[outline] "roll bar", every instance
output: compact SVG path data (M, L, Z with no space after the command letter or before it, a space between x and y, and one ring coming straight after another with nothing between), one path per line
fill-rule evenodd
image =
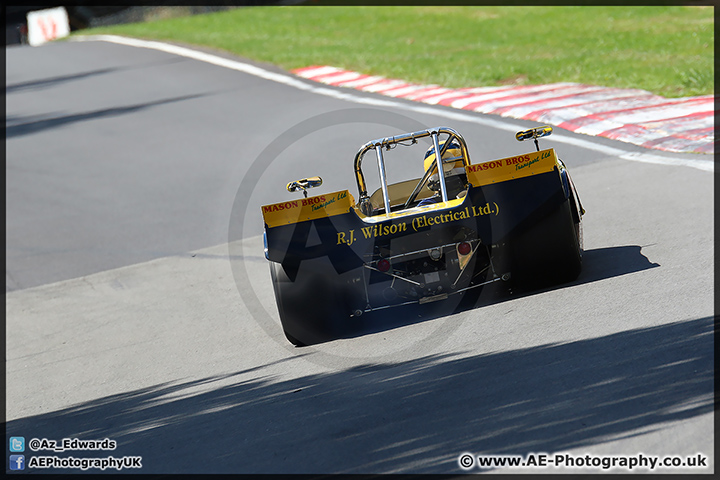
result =
M456 131L448 127L437 127L369 141L359 149L354 160L354 167L359 195L358 204L368 199L366 182L362 170L362 163L364 155L371 150L375 150L377 161L386 216L390 211L388 188L385 170L385 162L382 151L384 147L387 150L398 144L407 146L417 143L417 139L431 136L435 152L440 151L440 155L436 155L437 169L439 176L442 201L448 201L447 188L445 182L445 173L442 167L442 156L453 140L458 140L461 148L464 166L468 166L470 162L465 139ZM434 170L428 169L409 198L414 198ZM439 137L442 133L448 136L441 148ZM410 141L410 144L404 143Z

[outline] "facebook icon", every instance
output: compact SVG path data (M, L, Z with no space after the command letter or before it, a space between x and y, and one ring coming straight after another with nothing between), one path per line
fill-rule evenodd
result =
M24 455L11 455L9 458L9 464L10 470L24 470L25 466L25 460Z

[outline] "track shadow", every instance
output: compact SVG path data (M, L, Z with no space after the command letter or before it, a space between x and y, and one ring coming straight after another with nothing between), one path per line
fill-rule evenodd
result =
M714 385L713 342L714 318L700 318L573 342L491 353L464 355L436 355L395 363L372 363L328 373L310 374L291 379L270 376L264 367L183 382L165 383L97 399L52 412L11 421L7 425L7 436L43 439L111 439L119 442L114 452L26 452L26 463L35 455L98 457L142 456L142 473L462 473L457 463L459 453L502 454L552 453L585 446L590 454L593 445L642 435L713 411ZM290 375L296 358L286 360L285 369ZM642 450L647 455L671 453Z
M208 94L193 94L141 104L103 109L85 113L69 115L39 120L25 121L23 124L23 119L19 118L8 118L9 125L6 126L6 138L10 138L37 133L46 130L56 128L70 124L110 117L123 115L132 113L156 106L178 102L206 96Z
M111 68L107 68L86 72L69 75L60 76L27 82L9 85L6 86L6 95L22 91L37 90L45 88L49 88L54 86L73 81L111 73L121 70L118 66Z
M160 62L155 62L150 64L119 67L104 68L90 71L53 77L10 85L6 85L6 95L24 91L33 91L48 88L74 81L117 72L152 67L162 66L174 63L182 62L188 60L183 58L178 58Z

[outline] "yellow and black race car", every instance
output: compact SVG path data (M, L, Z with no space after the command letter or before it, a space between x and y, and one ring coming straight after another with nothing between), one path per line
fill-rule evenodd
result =
M304 197L263 206L265 256L270 262L271 275L281 322L287 339L295 345L307 345L338 338L353 318L380 310L412 304L421 305L465 297L475 298L484 287L499 282L535 286L556 284L573 280L580 274L583 250L582 219L584 212L567 169L553 149L540 150L537 139L549 135L553 128L545 126L517 132L516 140L534 139L536 151L481 163L471 164L465 139L452 128L439 127L373 140L362 146L353 159L358 192L357 202L348 190L308 197L307 190L322 184L320 176L289 182L287 190L302 192ZM421 145L431 142L424 154L424 176L391 184L387 182L385 155L396 147ZM376 156L379 188L369 196L362 164L365 154L372 151Z

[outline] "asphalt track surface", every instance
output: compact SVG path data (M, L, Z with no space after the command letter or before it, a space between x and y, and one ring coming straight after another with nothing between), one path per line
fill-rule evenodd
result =
M318 174L326 181L317 193L355 189L351 163L355 151L369 139L444 124L466 136L473 162L521 153L533 146L515 142L512 130L534 124L469 113L457 116L444 107L417 109L408 101L378 105L374 94L326 95L165 52L96 41L7 48L6 193L7 437L113 439L119 443L114 452L25 452L27 458L37 455L88 457L142 456L142 473L461 473L459 455L524 455L535 453L584 455L707 456L707 468L657 471L714 472L713 355L713 172L688 166L705 156L652 153L669 164L645 163L642 147L560 131L540 142L555 149L568 166L586 209L584 270L571 284L492 301L478 308L439 318L402 318L358 336L305 348L291 347L281 332L261 240L260 205L293 198L283 187L290 180ZM492 469L496 473L598 472L599 468Z

